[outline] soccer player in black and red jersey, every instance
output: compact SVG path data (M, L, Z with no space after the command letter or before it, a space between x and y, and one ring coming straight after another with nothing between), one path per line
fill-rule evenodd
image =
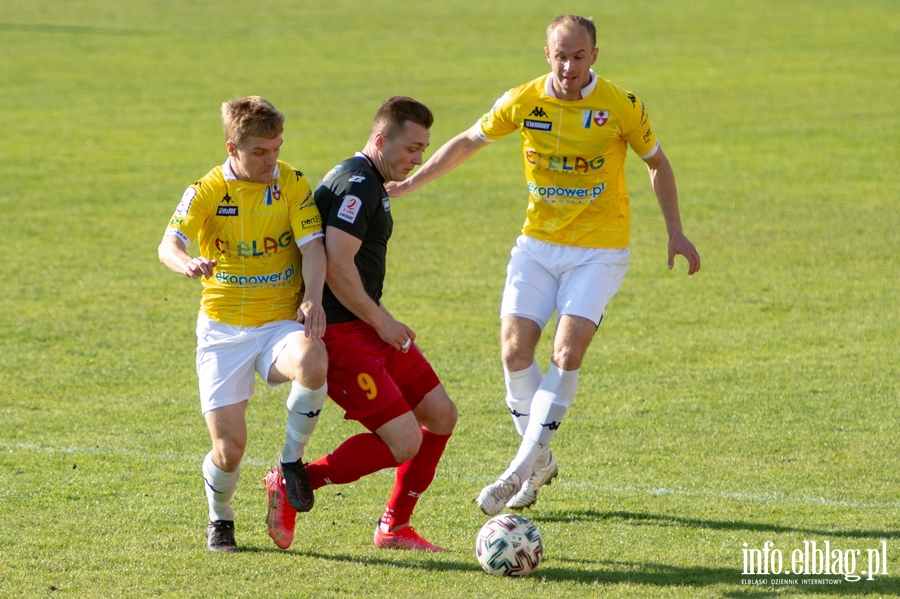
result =
M419 497L429 487L457 419L457 410L431 367L414 342L416 335L410 327L392 317L381 302L386 269L386 253L393 226L390 200L384 184L390 181L403 181L423 159L423 152L429 144L433 115L426 106L408 97L392 97L385 101L376 114L371 133L363 150L330 171L315 190L315 201L324 221L327 271L323 302L327 323L324 340L329 356L328 395L345 410L345 418L359 421L368 431L351 437L326 456L306 465L306 473L313 490L329 484L347 484L373 472L396 466L395 483L384 513L374 531L374 545L387 548L444 551L418 535L409 523Z

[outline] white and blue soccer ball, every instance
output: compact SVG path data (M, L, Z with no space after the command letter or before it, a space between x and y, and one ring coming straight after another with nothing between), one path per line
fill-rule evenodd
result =
M515 514L502 514L491 519L480 530L476 539L476 556L483 569L489 574L496 576L527 576L536 569L542 559L543 547L541 535L537 528L528 518Z

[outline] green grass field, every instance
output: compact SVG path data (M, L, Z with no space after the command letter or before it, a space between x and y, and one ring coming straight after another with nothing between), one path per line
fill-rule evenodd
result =
M0 597L640 597L900 597L899 294L900 8L895 0L625 2L621 3L448 0L444 2L216 2L0 1L0 213L7 254L0 292ZM634 220L632 267L587 356L575 405L554 444L562 475L527 514L544 534L546 558L533 577L514 581L485 576L473 556L474 535L486 519L471 502L511 459L517 441L503 401L496 316L507 256L524 216L524 189L517 140L502 140L444 179L396 202L385 305L418 332L420 344L460 408L460 422L435 481L413 518L418 530L450 551L432 556L377 550L370 537L392 483L390 471L319 492L316 510L299 521L299 536L289 551L278 550L266 535L263 477L282 447L284 390L259 386L248 413L251 434L235 504L240 555L210 554L205 548L206 505L199 468L210 444L197 399L193 330L200 284L171 274L156 258L156 245L185 187L225 158L218 112L221 101L253 93L267 97L288 116L282 157L316 181L333 165L362 147L375 109L389 94L413 95L434 109L433 148L475 121L505 89L544 73L543 30L553 16L569 11L592 15L599 25L598 74L634 91L645 101L678 180L684 226L703 257L703 271L688 279L684 259L667 272L663 222L639 158L629 157ZM859 557L855 573L868 569L867 550L888 550L877 577L744 575L744 549L762 549L767 541L784 555L784 570L807 540ZM306 456L317 458L360 429L328 404ZM548 360L550 330L541 344L541 364ZM808 584L823 577L842 584Z

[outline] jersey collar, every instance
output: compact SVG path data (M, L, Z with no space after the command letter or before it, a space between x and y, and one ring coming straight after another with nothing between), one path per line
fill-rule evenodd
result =
M597 86L597 78L593 70L591 68L590 71L591 79L588 85L581 89L581 98L584 99L591 95ZM546 78L545 91L548 96L556 98L557 97L552 86L552 74Z
M225 181L235 181L239 180L235 174L231 165L230 156L223 165L222 168ZM276 167L273 174L273 180L279 179L280 175L280 167L276 163Z

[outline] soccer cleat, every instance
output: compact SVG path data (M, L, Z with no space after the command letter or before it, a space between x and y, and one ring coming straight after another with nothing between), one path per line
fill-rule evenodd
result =
M391 549L414 550L436 552L445 552L442 547L432 544L416 533L412 526L407 526L399 530L392 532L385 532L381 530L380 526L376 526L374 534L374 545L378 547Z
M268 507L266 521L269 535L279 548L286 549L291 545L294 537L295 522L297 512L287 501L287 493L285 487L284 480L275 467L266 474L265 485L268 496Z
M494 516L500 513L507 503L520 489L522 485L518 474L513 473L509 479L500 479L482 489L475 501L482 512L489 516Z
M210 551L231 553L235 553L239 551L235 541L234 532L234 521L219 520L209 522L207 528L207 544Z
M522 509L530 507L536 503L539 488L543 486L552 484L552 480L558 475L558 464L551 452L548 465L543 468L534 470L529 478L522 486L521 490L506 503L506 506L512 509Z
M283 478L287 494L287 500L294 509L299 512L308 512L313 509L314 501L314 494L302 461L298 461L285 464L279 462L279 470Z

